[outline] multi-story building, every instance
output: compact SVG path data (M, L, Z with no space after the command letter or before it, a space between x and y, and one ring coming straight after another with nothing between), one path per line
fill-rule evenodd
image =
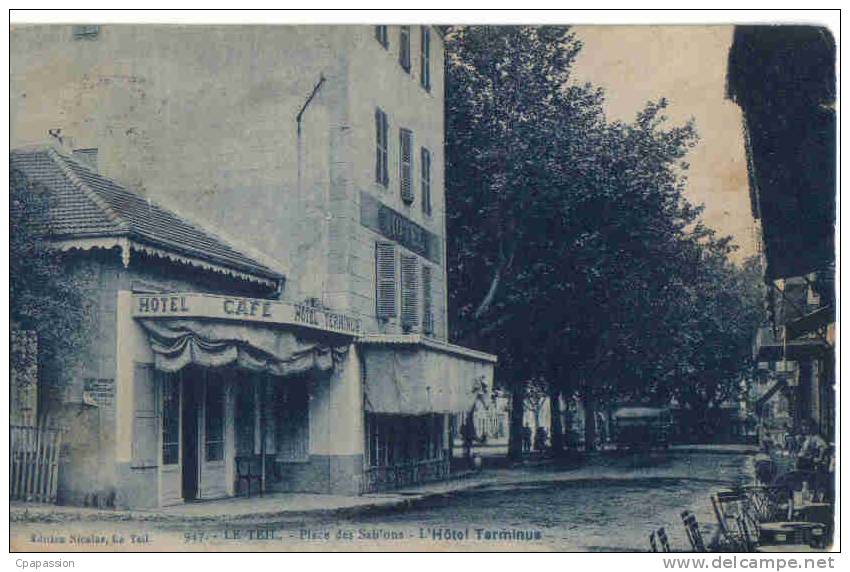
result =
M11 32L11 136L13 165L75 204L74 191L94 205L99 225L71 217L55 241L81 266L98 265L98 332L81 367L53 383L63 389L60 403L83 403L96 386L103 415L97 451L87 453L100 467L95 489L125 505L152 505L238 494L259 471L264 489L357 493L448 474L448 414L470 409L480 387L490 387L494 357L448 343L443 137L443 44L440 29L430 26L98 26L15 26ZM47 140L56 148L45 152L27 147ZM85 486L68 478L67 488L85 495Z
M728 97L741 106L745 135L752 213L758 223L770 326L759 330L756 339L756 359L760 362L795 362L793 377L777 370L777 383L785 386L794 425L813 425L829 442L835 439L835 310L836 130L836 42L828 29L816 26L736 26L728 64Z

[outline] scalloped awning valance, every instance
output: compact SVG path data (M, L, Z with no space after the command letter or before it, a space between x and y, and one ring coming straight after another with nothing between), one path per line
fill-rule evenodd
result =
M334 344L302 337L290 330L260 324L226 323L195 319L139 319L146 332L155 358L155 365L158 370L166 372L175 372L190 364L206 367L236 366L251 371L260 372L275 376L288 376L312 372L328 372L347 354L349 343Z

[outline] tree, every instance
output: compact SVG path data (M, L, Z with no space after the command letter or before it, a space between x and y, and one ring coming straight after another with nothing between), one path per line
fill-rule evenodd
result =
M447 34L447 184L449 301L455 320L454 340L487 348L500 356L497 381L513 393L511 434L519 436L529 380L544 383L553 405L553 451L560 452L559 398L581 397L586 410L585 441L590 449L595 441L595 404L624 398L665 402L681 383L697 389L693 395L707 395L710 375L729 377L742 354L738 332L712 326L716 311L725 311L714 298L729 277L730 239L718 237L701 223L701 210L684 199L688 153L698 140L694 124L670 125L665 116L666 100L651 102L630 122L608 122L603 114L603 93L589 85L574 85L569 71L582 45L568 28L462 27ZM511 455L521 452L521 438L510 440ZM700 353L722 351L722 361ZM712 346L699 345L711 335ZM682 399L696 399L682 390Z
M68 360L81 357L80 349L84 344L91 320L90 303L85 293L89 280L85 275L69 273L65 264L65 255L51 246L49 240L51 232L50 215L51 199L49 193L42 185L33 183L21 171L10 169L10 319L13 329L34 331L37 337L38 351L38 373L40 386L39 399L43 401L45 381L57 379L59 370L68 367ZM26 364L12 361L11 368L25 368Z
M567 28L506 27L459 27L447 33L447 162L449 259L446 264L454 286L450 288L450 307L456 317L453 339L499 352L498 381L512 390L511 454L521 453L522 408L526 382L541 370L539 329L533 326L539 306L534 299L544 300L543 288L534 288L534 253L554 238L547 227L563 196L551 172L558 170L569 147L580 143L584 134L603 121L601 92L589 86L570 85L570 69L581 45Z

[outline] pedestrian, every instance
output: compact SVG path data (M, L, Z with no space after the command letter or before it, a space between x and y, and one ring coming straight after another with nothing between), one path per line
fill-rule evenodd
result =
M528 425L524 425L522 429L522 449L523 453L528 453L531 451L532 439L532 433L531 429Z

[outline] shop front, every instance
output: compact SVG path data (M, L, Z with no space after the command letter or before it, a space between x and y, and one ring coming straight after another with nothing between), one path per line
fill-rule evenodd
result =
M124 345L119 354L117 454L124 478L118 480L122 504L164 506L190 501L274 491L359 492L362 452L354 436L362 434L360 381L356 353L352 345L360 326L360 321L326 309L274 301L191 293L144 295L121 292L118 303L129 311L119 325L119 343Z
M374 336L359 337L357 344L361 354L364 368L364 401L366 444L365 448L363 490L369 492L394 489L424 482L444 479L449 476L452 444L451 419L453 415L467 413L492 389L493 371L495 356L416 335Z
M381 336L363 334L360 320L325 308L267 300L192 293L157 295L119 292L116 444L118 505L138 507L161 506L240 495L274 492L353 494L398 488L449 476L450 415L469 410L483 391L491 387L495 357L417 335Z

